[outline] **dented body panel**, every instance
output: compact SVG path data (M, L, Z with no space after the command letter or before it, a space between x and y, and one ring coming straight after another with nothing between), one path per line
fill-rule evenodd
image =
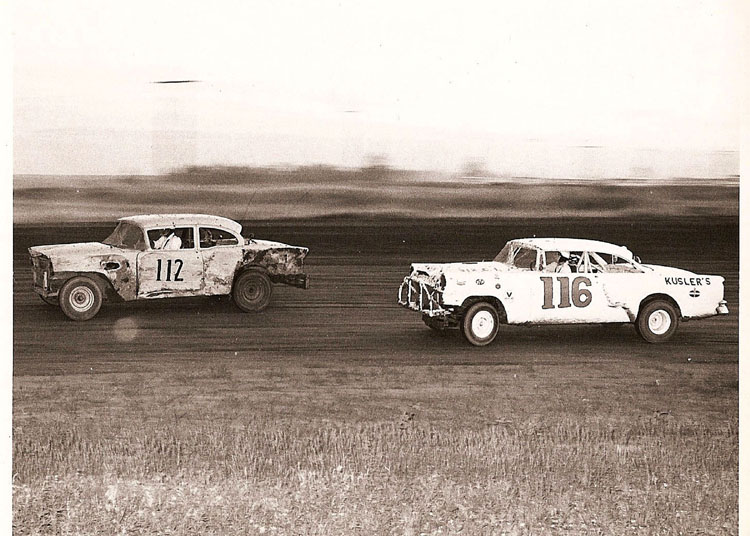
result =
M302 265L309 249L276 242L242 237L242 225L226 218L197 214L154 214L121 218L115 231L105 242L99 242L38 246L28 248L32 263L34 291L46 298L55 297L68 279L77 275L86 275L100 282L108 297L126 301L169 297L222 295L231 294L235 277L244 269L252 267L263 269L273 282L308 288L308 277ZM172 229L179 228L185 234L181 249L172 250L158 249L152 239L153 233L163 228ZM215 241L207 231L222 235ZM130 244L118 244L126 235ZM126 229L118 235L119 228Z
M439 264L414 263L399 289L398 304L450 325L457 325L468 305L477 301L493 303L502 314L502 321L509 324L634 323L643 305L649 299L662 299L676 305L681 319L688 320L729 313L724 300L723 276L704 275L674 268L641 263L627 248L597 241L575 239L539 238L510 241L494 261Z
M55 297L66 280L76 275L97 274L109 282L116 295L126 301L136 299L137 279L135 271L138 251L119 248L100 243L78 243L47 246L36 246L29 249L34 269L34 290L45 297ZM45 262L48 267L46 271L38 268L39 262ZM46 288L44 284L45 276L48 283Z

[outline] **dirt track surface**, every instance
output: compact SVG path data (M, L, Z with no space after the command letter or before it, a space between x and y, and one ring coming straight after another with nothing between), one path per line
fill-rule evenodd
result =
M309 291L277 285L270 308L261 314L243 314L226 298L197 298L106 304L92 321L75 323L66 319L58 308L45 305L32 290L27 248L32 245L102 240L114 225L18 226L14 229L14 293L13 304L14 348L14 375L75 374L179 369L192 363L231 358L305 362L337 367L347 364L460 365L586 363L640 359L650 360L736 363L738 358L738 308L739 228L737 218L686 221L666 220L634 221L591 220L499 221L491 224L473 221L323 221L245 224L245 234L311 247L306 267L313 281ZM419 316L396 305L396 291L411 262L491 259L508 239L533 235L585 237L626 245L647 263L662 264L723 276L731 315L681 324L675 339L664 345L649 345L640 340L631 325L585 326L503 327L495 344L485 348L473 348L457 336L437 336L423 325Z

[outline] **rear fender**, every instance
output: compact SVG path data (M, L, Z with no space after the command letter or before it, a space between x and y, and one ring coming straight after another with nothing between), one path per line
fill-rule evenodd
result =
M306 248L289 247L275 247L271 248L258 250L249 249L244 251L239 270L245 267L256 266L264 268L270 277L279 276L286 276L296 274L301 274L303 270L303 261L308 251Z
M644 306L653 301L658 300L662 300L668 302L676 308L678 316L682 319L682 314L681 309L678 303L670 296L666 294L660 293L656 293L648 296L641 301L639 305L638 314Z

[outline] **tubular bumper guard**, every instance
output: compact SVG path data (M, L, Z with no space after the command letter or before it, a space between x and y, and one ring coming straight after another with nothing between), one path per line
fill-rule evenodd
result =
M398 294L398 303L404 307L427 315L431 317L444 316L450 311L442 307L442 291L438 290L422 281L415 280L407 275L400 286Z

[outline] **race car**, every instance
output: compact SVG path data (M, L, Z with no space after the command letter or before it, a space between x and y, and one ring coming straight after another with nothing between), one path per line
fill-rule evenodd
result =
M499 324L633 323L641 338L650 343L664 343L675 334L680 321L729 314L724 296L724 278L717 275L700 275L680 269L642 263L628 248L600 241L566 238L528 238L508 241L493 261L440 264L412 264L410 273L401 283L398 293L398 304L420 313L425 324L435 330L458 328L468 342L476 346L488 345L497 337Z
M235 304L243 311L256 312L265 309L270 301L274 282L306 289L309 285L309 277L303 271L303 261L308 252L308 248L241 236L241 224L223 217L199 214L153 214L120 218L114 231L101 242L36 246L29 248L33 272L33 289L48 304L59 305L65 315L72 320L88 320L96 315L105 299L120 301L195 296L231 295Z

